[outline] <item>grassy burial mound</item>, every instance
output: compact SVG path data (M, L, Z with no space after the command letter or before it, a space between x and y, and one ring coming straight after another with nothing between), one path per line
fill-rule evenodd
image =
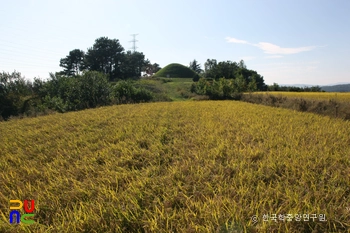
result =
M194 71L187 67L183 65L175 63L171 63L173 64L170 64L158 71L154 76L155 77L161 77L180 78L192 78L196 76L197 75Z

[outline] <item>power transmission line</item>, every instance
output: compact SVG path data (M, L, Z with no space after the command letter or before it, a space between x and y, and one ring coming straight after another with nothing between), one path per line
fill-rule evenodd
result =
M136 40L136 36L139 34L133 34L130 36L133 36L133 39L134 40L128 41L133 43L133 47L131 48L135 54L137 47L136 46L136 42L139 42Z

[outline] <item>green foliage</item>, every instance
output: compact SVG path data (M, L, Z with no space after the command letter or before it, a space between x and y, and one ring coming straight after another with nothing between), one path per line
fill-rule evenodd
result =
M192 79L195 83L196 82L199 81L200 77L200 75L199 74L195 74Z
M80 92L80 98L83 108L90 108L102 105L107 105L110 101L110 85L107 79L106 75L100 73L95 71L91 71L89 72L85 72L82 76L78 76L77 79L78 84L77 88Z
M155 73L159 71L161 68L158 63L151 64L151 63L147 58L145 61L144 59L143 65L141 69L142 71L146 73L146 74L143 75L145 76L151 76Z
M72 77L56 74L57 75L51 74L51 80L41 85L39 93L39 96L43 96L42 101L47 108L60 112L79 110L89 108L93 108L99 106L109 105L111 103L115 103L119 104L130 103L148 102L152 100L153 97L150 91L148 91L142 88L135 88L131 81L123 81L117 82L113 87L109 82L105 74L95 71L88 71L80 75Z
M69 107L67 103L61 98L56 96L52 97L51 97L48 95L43 98L44 106L48 108L56 111L62 113L66 112L66 111Z
M153 100L153 94L149 91L143 88L137 88L134 96L134 101L138 103L145 102L149 102Z
M43 96L42 101L48 108L62 112L72 110L78 110L106 105L110 103L110 85L105 74L94 71L88 71L80 75L72 77L56 74L57 75L51 74L51 79L39 88L39 96Z
M132 85L131 81L121 81L114 85L112 93L113 97L116 99L117 103L130 103L132 99L131 97L134 96L135 92L136 92L136 88Z
M143 88L138 88L134 86L132 82L129 80L127 81L121 81L112 87L112 95L115 103L120 104L132 103L149 102L153 100L153 96L151 92Z
M19 72L14 71L12 74L4 72L0 73L0 118L7 120L11 115L17 115L21 113L20 110L22 107L24 102L24 98L32 93L32 84L24 79Z
M206 91L209 90L211 86L210 82L205 79L206 78L201 78L197 83L193 83L191 87L191 91L199 95L206 95L211 91Z
M50 73L50 79L46 82L42 84L38 89L38 96L40 96L42 100L44 105L53 110L61 109L58 111L63 112L69 110L76 110L80 109L78 105L80 101L80 90L77 88L78 84L77 80L77 76L73 77L69 77L64 75ZM55 103L58 103L59 107L56 107ZM61 102L63 103L61 106Z
M250 82L248 83L247 88L248 91L251 92L257 91L258 89L257 83L255 78L252 78Z
M218 80L209 81L203 78L201 78L197 83L193 83L191 87L191 91L199 95L205 95L209 96L210 99L218 100L223 99L239 99L241 94L242 90L244 90L244 83L236 82L241 79L237 79L237 80L221 78Z
M86 65L87 69L91 71L98 71L108 75L110 80L114 80L122 76L121 63L123 62L124 56L123 52L124 48L120 45L119 40L115 39L110 39L107 37L102 37L95 40L93 47L89 48L87 52L85 57Z
M240 99L241 93L246 91L250 89L255 91L255 82L252 82L247 85L242 75L240 75L235 79L229 79L221 78L217 80L210 80L202 78L196 83L192 84L191 91L199 95L207 95L211 99Z
M65 57L67 58L62 58L60 61L60 66L64 68L64 69L62 73L69 76L76 75L77 75L82 71L83 71L85 66L84 63L85 54L84 51L77 49L70 51L68 56Z
M244 90L253 91L260 90L262 91L267 89L267 86L265 85L263 77L256 72L257 71L247 69L247 67L242 59L239 63L228 61L223 61L218 63L215 59L208 59L205 64L205 70L204 77L217 80L223 77L227 79L245 79L243 80L236 80L242 84L237 84ZM249 86L244 87L244 82Z
M170 64L158 71L154 76L155 77L168 77L175 78L173 77L182 78L191 78L195 77L196 73L197 72L195 72L189 68L180 64L175 63L171 63L173 64Z
M193 92L192 94L190 90L193 83L192 79L188 78L142 78L142 79L135 81L135 87L140 87L144 88L148 90L152 93L154 97L153 101L184 101L196 96Z
M163 93L158 93L158 96L154 95L152 90L148 90L141 86L136 86L132 81L122 81L118 82L114 85L108 81L107 75L96 71L84 71L82 75L68 76L61 73L50 73L50 78L47 82L36 78L33 83L27 82L23 79L17 71L12 74L4 73L0 74L0 119L7 119L11 116L26 115L34 116L52 111L63 113L63 112L79 110L112 104L137 103L155 101L168 101L171 99Z
M70 51L68 56L60 60L60 66L65 69L58 74L69 76L79 75L83 70L92 71L97 71L106 74L110 81L137 77L137 78L141 76L141 71L146 69L158 71L159 65L155 63L152 66L149 61L145 59L145 54L138 52L134 52L128 51L124 54L124 49L120 44L118 39L110 39L107 37L102 37L97 39L96 38L94 45L90 48L88 50L86 54L81 50L77 49Z
M156 80L159 80L163 83L167 83L172 82L174 81L170 78L156 78Z
M321 92L323 91L321 87L320 86L304 87L286 86L280 86L276 83L272 83L274 84L272 85L267 86L267 91L279 91L296 92Z
M191 63L190 61L189 68L198 74L202 72L203 70L201 69L201 65L195 60L194 59Z
M213 78L215 79L217 75L216 73L217 63L216 59L207 59L207 60L204 65L205 69L204 71L206 79L207 78Z
M280 87L277 83L273 83L273 85L269 85L267 90L270 91L280 91Z
M140 77L142 68L145 66L145 57L143 53L137 52L133 52L129 51L124 55L123 60L121 66L121 70L123 79L125 79L135 77Z
M217 79L223 77L229 79L234 79L238 70L238 66L236 62L226 61L227 62L223 61L221 62L219 62L215 68L215 74L213 78Z
M254 70L250 70L246 68L239 68L236 72L236 76L242 75L247 85L249 85L249 83L252 83L250 87L251 91L263 91L267 90L267 87L262 76L255 71ZM249 91L249 88L248 89Z
M247 87L247 83L243 76L244 75L239 74L241 75L238 75L234 82L235 82L236 86L236 91L239 92L243 92L248 91Z

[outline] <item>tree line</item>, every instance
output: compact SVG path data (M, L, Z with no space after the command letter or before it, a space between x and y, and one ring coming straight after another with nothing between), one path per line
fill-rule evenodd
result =
M34 116L41 115L51 111L62 112L73 111L102 106L116 104L148 102L153 100L154 96L151 92L141 87L136 87L134 83L130 80L121 80L115 83L108 81L109 75L96 71L85 71L81 74L71 76L63 75L59 73L54 74L50 72L50 77L46 82L40 79L36 79L32 82L27 80L18 72L14 71L13 73L8 73L4 72L0 73L0 119L6 120L13 116L23 115Z
M268 85L267 87L267 91L279 91L296 92L324 92L320 86L303 87L289 86L281 86L276 83L273 83L273 85Z
M204 70L200 69L200 64L195 60L189 63L189 67L199 75L194 78L195 83L191 86L191 91L199 95L207 95L211 99L238 99L241 93L249 91L266 91L267 87L262 76L255 71L247 68L243 60L239 62L225 61L217 62L217 59L207 59L204 65Z
M96 40L92 47L88 48L86 53L79 49L74 49L64 58L60 59L60 65L64 70L55 73L50 73L50 78L46 81L35 78L32 83L21 76L20 72L15 71L11 73L5 72L0 73L0 119L7 120L10 116L27 115L35 115L44 113L48 111L55 111L62 112L79 110L113 104L147 102L153 100L153 94L149 91L141 87L137 87L130 79L141 76L141 71L151 74L161 69L157 63L151 64L144 54L140 52L125 51L117 39L110 39L107 37L101 37Z
M245 92L264 91L280 91L303 92L320 92L323 90L318 86L306 87L280 86L275 83L272 85L266 85L263 77L255 71L247 68L243 60L239 62L225 61L217 62L217 59L207 59L204 65L204 70L202 69L200 64L195 60L189 63L189 68L196 72L198 75L193 78L194 83L191 88L191 91L199 95L206 95L211 99L238 99L241 97L241 93Z
M60 66L64 69L58 74L69 76L73 76L81 74L84 71L97 71L106 74L109 81L124 80L135 77L141 77L141 70L151 74L157 72L160 68L157 63L151 64L149 60L145 59L145 55L141 52L137 52L125 51L118 39L110 39L107 37L101 37L96 40L92 47L88 48L87 52L77 49L70 51L68 55L60 60Z

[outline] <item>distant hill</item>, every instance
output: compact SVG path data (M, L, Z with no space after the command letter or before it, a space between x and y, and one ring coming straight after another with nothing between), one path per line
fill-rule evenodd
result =
M194 71L187 67L183 65L175 63L173 63L166 66L157 72L154 76L155 77L161 77L180 78L192 78L196 76L197 75Z
M330 84L325 86L321 86L319 85L321 88L323 90L327 92L350 92L350 83L340 83L336 84ZM287 86L300 87L302 88L316 86L318 85L305 84L278 84L281 86Z
M300 88L309 87L315 86L317 85L303 84L277 84L280 86L286 86L290 87L288 86L297 87L302 87Z
M321 86L321 89L327 92L350 92L350 84L342 84L342 85L326 86Z

